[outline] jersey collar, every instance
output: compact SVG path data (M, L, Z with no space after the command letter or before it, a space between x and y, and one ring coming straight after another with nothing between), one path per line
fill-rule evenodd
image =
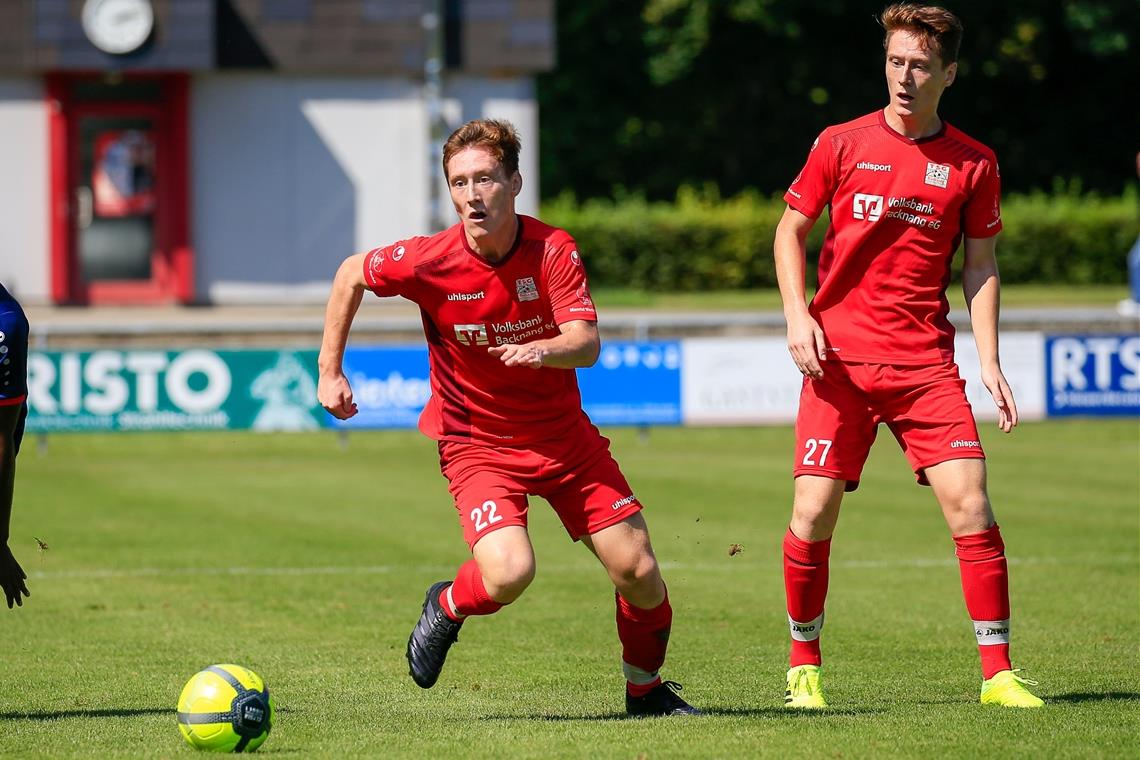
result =
M877 112L879 125L891 136L907 145L920 145L940 139L946 134L948 125L945 119L941 119L941 124L939 130L933 134L925 137L915 139L909 138L893 129L888 123L885 118L885 110L881 109Z
M467 253L489 267L496 268L503 266L511 259L520 246L523 235L523 216L516 214L516 236L509 250L501 259L493 262L487 259L473 250L468 241L461 221L457 226L461 242Z

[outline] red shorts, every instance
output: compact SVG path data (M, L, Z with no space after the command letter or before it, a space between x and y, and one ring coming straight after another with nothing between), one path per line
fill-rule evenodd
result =
M485 535L503 526L527 526L528 494L545 498L553 507L571 538L577 540L623 520L640 510L641 506L609 451L609 442L594 426L585 424L562 439L529 445L523 448L445 441L439 443L441 471L448 480L466 542L471 548Z
M796 424L797 447L793 476L814 475L847 481L846 491L855 491L879 423L886 423L899 442L920 484L929 485L923 472L925 468L951 459L985 458L972 411L965 394L965 381L961 379L956 364L917 366L847 363L831 361L824 364L824 377L819 380L804 378Z

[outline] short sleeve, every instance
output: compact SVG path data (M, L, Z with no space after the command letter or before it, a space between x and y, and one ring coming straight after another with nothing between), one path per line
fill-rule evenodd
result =
M590 293L584 264L573 239L567 239L564 243L547 253L545 263L545 275L550 303L556 324L561 324L576 320L597 321L597 314Z
M963 209L963 228L965 236L971 238L987 238L998 234L1002 228L1000 201L1000 171L995 160L988 158L982 160L979 164L971 194Z
M410 288L414 282L414 261L417 248L416 239L397 242L388 246L373 249L367 253L364 259L364 276L366 284L376 295L385 297L398 295L411 298Z
M789 206L812 219L817 219L831 199L837 187L836 157L830 137L826 131L817 137L810 150L804 167L791 184L783 197Z

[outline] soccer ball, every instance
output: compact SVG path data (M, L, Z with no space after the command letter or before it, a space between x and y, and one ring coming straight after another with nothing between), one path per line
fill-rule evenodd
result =
M267 687L258 675L243 667L231 664L220 664L207 667L196 674L186 683L179 698L177 712L180 731L187 742L197 749L221 752L239 752L256 750L269 735L274 712L274 706Z

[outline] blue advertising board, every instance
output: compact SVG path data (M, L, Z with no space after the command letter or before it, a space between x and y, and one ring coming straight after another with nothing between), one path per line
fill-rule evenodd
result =
M358 408L358 414L347 420L339 420L328 414L329 424L335 428L414 428L430 394L428 352L425 346L405 347L367 347L346 349L343 362L344 372L352 387L354 400Z
M1048 416L1121 416L1140 415L1140 335L1101 335L1047 336L1045 346L1046 408Z
M606 341L603 345L598 361L592 367L578 370L578 377L583 399L583 408L596 425L680 425L681 419L681 346L679 341L660 341L638 342Z
M601 425L678 425L681 421L680 380L680 343L676 341L651 342L606 342L594 367L577 370L584 408L595 423ZM352 387L359 414L347 420L338 420L329 415L329 425L335 428L414 428L430 393L427 347L363 347L346 349L343 369Z

